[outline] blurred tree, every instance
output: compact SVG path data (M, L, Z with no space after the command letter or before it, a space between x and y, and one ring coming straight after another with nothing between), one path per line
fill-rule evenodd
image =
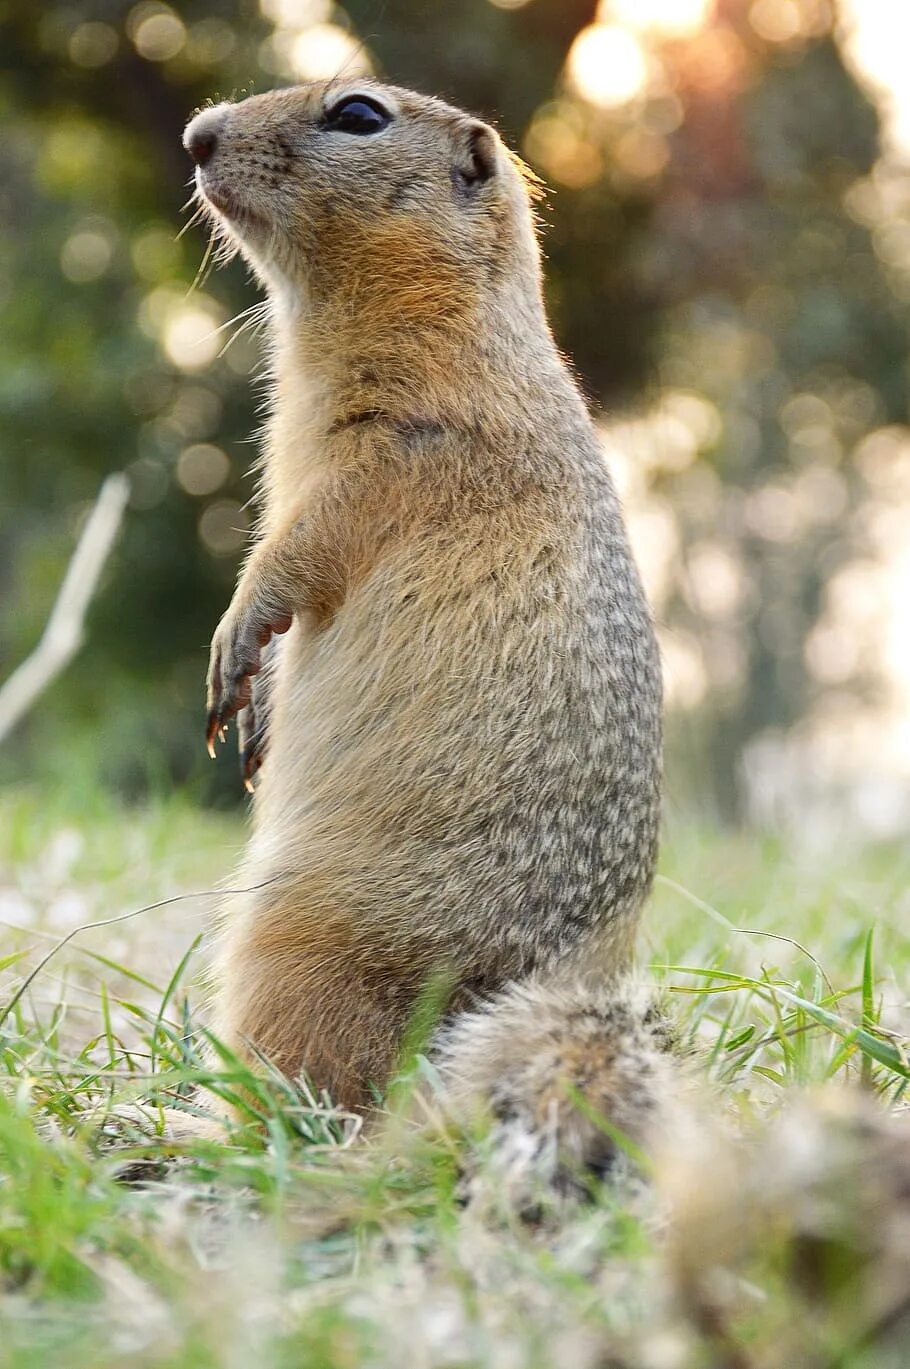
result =
M678 85L685 111L661 193L651 258L663 301L661 375L716 404L723 423L709 462L719 478L706 486L697 468L659 482L683 523L683 553L667 616L701 638L711 689L702 710L704 737L720 812L737 812L740 789L739 763L750 740L770 728L784 729L806 714L819 690L806 662L806 642L820 615L825 584L858 547L846 515L861 502L862 483L849 456L866 431L907 417L908 316L873 249L869 229L848 214L843 201L851 186L872 169L879 151L877 115L850 75L827 33L793 49L760 41L745 21L745 8L730 6L729 42L742 44L741 76L725 88L705 88L683 69ZM724 573L726 563L736 580L726 604L706 580Z
M213 359L225 338L211 339L212 330L255 297L237 268L218 281L218 297L189 293L205 244L198 235L176 238L190 173L179 139L189 111L218 90L232 91L257 64L257 48L272 28L251 6L232 3L183 5L179 16L165 5L88 1L0 8L0 100L7 132L0 154L0 276L4 321L0 342L0 572L7 611L0 621L0 659L11 662L25 653L37 636L71 546L74 528L107 469L126 467L133 481L132 512L107 587L94 609L91 646L48 702L49 717L29 724L36 750L55 753L62 729L104 723L101 768L108 780L132 791L147 785L153 768L183 777L195 770L205 642L229 592L246 520L241 508L251 493L241 476L252 454L240 446L255 425L249 350Z
M721 813L737 811L739 762L753 738L798 719L825 688L808 649L824 612L826 585L862 544L863 476L853 455L868 432L906 418L907 311L851 198L878 157L878 118L841 59L828 0L495 0L432 7L414 0L350 0L344 12L325 0L137 0L47 0L39 6L0 0L0 102L6 133L0 152L0 524L0 661L12 665L37 639L81 515L107 469L129 468L134 494L126 534L93 615L91 647L31 721L15 758L20 772L64 757L63 724L101 740L98 762L108 781L134 793L162 775L215 784L199 748L200 689L209 633L227 597L248 524L250 432L255 426L255 343L213 332L257 298L239 265L190 289L204 253L204 235L175 236L189 172L178 139L188 113L202 101L371 63L379 76L433 90L494 119L557 190L544 214L550 302L556 330L592 398L624 418L611 437L628 484L647 494L663 580L656 590L674 693L694 767L709 778ZM221 792L238 792L230 766L219 767Z

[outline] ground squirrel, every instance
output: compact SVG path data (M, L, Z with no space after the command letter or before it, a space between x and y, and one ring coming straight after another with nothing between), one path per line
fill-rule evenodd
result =
M225 238L238 247L268 291L273 389L262 469L263 514L259 534L212 644L208 683L209 747L238 713L246 780L256 776L252 834L236 884L261 891L229 902L218 965L214 1030L239 1051L257 1050L354 1108L367 1107L395 1068L403 1033L428 982L443 976L450 988L434 1049L444 1084L459 1106L487 1105L500 1127L565 1163L605 1165L613 1142L591 1113L640 1138L654 1109L663 1060L661 1019L624 986L639 910L652 878L659 820L661 683L654 635L609 472L590 417L545 320L531 176L490 127L439 100L370 81L338 78L204 109L185 130L199 194Z

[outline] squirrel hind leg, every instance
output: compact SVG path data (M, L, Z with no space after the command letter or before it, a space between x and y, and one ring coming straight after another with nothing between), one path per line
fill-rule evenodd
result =
M498 1180L514 1198L528 1199L541 1189L586 1196L594 1181L635 1171L658 1131L665 1127L680 1080L681 1063L670 1023L650 994L629 980L601 980L580 976L575 979L542 977L515 983L492 998L484 1008L459 1014L442 1031L435 1052L446 1112L462 1121L490 1119L492 1147L491 1161Z

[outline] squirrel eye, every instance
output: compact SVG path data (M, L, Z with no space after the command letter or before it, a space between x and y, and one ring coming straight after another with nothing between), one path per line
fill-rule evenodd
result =
M367 97L354 95L343 100L326 112L324 119L324 127L332 131L360 135L374 134L383 130L390 122L390 116L381 104Z

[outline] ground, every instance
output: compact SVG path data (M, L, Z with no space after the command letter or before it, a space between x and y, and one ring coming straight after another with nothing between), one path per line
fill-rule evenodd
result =
M679 1090L692 1104L645 1180L627 1174L583 1203L541 1198L520 1216L506 1202L482 1136L457 1136L438 1117L419 1127L406 1083L382 1137L359 1141L354 1122L275 1079L256 1080L225 1056L214 1075L194 1050L213 885L228 878L244 833L241 818L208 814L174 798L133 812L97 792L55 802L40 792L0 792L0 1369L165 1369L383 1369L390 1365L676 1369L685 1366L841 1366L895 1369L910 1362L910 1148L903 1114L910 973L910 852L889 848L802 849L752 834L728 835L672 818L641 942L641 973L662 985L687 1051ZM171 1097L204 1073L225 1094L246 1083L249 1111L266 1120L223 1149L202 1142L164 1158L154 1105L145 1105L150 1140L126 1122L103 1121L112 1106L149 1096L149 1075ZM414 1073L432 1097L432 1071L419 1057Z

